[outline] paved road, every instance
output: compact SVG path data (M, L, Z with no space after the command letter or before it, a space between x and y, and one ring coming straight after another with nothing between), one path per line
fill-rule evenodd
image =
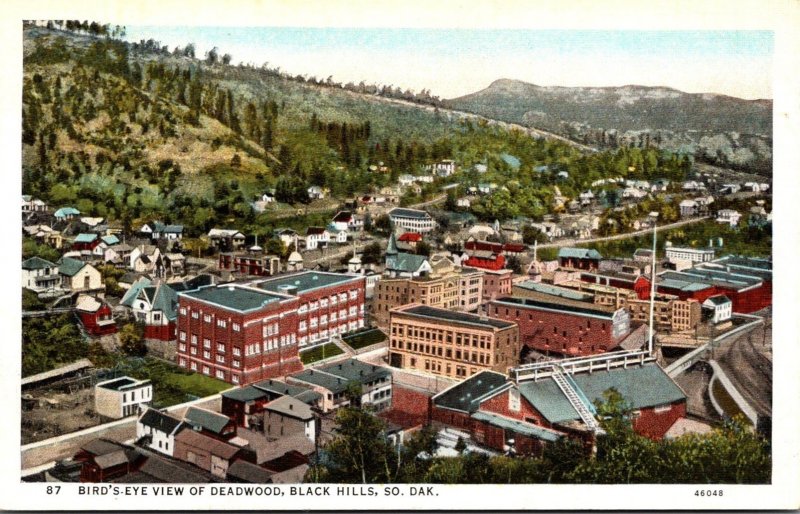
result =
M447 198L447 194L443 194L432 199L424 202L416 203L418 204L409 205L408 208L420 209L425 207L443 202Z
M574 245L616 240L622 240L643 235L652 234L652 229L646 229L627 233L601 237L585 239L570 239L560 240L555 242L538 245L538 248L557 248ZM668 230L695 223L708 219L708 217L699 217L680 221L658 227L658 231Z

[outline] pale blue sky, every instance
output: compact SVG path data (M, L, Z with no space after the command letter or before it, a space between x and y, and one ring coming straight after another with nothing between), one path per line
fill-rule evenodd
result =
M127 39L133 41L152 38L172 47L194 41L200 55L214 46L233 56L233 62L269 63L291 73L326 77L333 74L334 80L388 84L418 90L426 87L444 99L480 90L497 78L512 78L543 85L582 86L611 86L632 84L668 86L691 92L712 92L747 98L771 98L773 35L770 31L644 31L424 29L239 27L177 27L129 25Z

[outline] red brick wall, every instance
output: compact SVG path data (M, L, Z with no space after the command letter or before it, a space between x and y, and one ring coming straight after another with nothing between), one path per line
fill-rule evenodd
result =
M559 313L540 310L520 305L507 305L491 302L487 309L487 314L492 317L518 323L521 344L540 351L547 351L574 356L592 355L606 352L617 346L617 342L612 339L612 321L588 317L577 314Z
M507 417L530 422L529 419L534 419L537 425L548 427L550 426L543 416L537 411L533 407L524 397L520 396L520 411L513 411L509 409L509 390L484 401L480 405L479 410L493 413Z
M412 389L403 387L395 383L392 389L392 404L391 409L387 412L389 419L404 426L413 426L424 424L428 421L430 414L430 401L431 395Z
M510 272L505 274L500 274L484 273L483 278L483 290L482 292L484 300L489 300L498 298L498 297L510 295L512 291L512 275Z
M686 401L672 403L670 410L664 412L656 413L653 408L640 409L640 415L634 420L633 425L634 431L639 434L654 439L661 439L668 430L677 420L686 416Z
M493 258L483 258L475 256L472 256L467 259L463 265L467 266L497 271L504 268L505 264L505 257L502 255L497 255Z

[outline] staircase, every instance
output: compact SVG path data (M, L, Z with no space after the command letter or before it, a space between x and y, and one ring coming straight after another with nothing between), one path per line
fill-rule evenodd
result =
M589 429L596 433L601 433L602 430L593 414L581 399L578 393L567 378L560 366L553 366L553 372L551 376L567 398L572 406L577 412L584 423Z

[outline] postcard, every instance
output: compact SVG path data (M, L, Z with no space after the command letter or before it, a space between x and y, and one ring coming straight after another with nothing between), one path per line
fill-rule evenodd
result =
M796 177L798 8L796 3L611 3L449 2L275 2L81 5L15 3L8 9L5 93L12 101L3 116L9 166L6 271L21 267L21 292L6 295L6 398L19 398L2 433L6 454L4 508L31 510L308 510L773 509L798 507L796 332Z

